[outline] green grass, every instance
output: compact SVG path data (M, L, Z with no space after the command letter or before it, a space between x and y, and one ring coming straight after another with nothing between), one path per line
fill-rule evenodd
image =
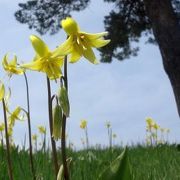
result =
M139 146L129 147L128 154L133 174L135 180L180 180L180 152L175 145L161 145L163 146L151 147L147 147ZM88 150L74 151L68 150L68 157L72 157L73 161L70 167L71 169L71 180L96 180L100 172L105 168L121 153L123 149L118 147L114 147L112 152L108 149L97 149L93 148ZM13 165L13 173L16 180L31 180L31 174L30 170L28 152L24 150L18 150L18 148L14 148L11 152L12 161ZM51 153L47 150L44 154L42 150L34 154L36 170L37 179L42 180L54 180L55 178L53 174L53 167L51 159ZM0 151L0 180L8 180L6 158L6 153L1 146Z

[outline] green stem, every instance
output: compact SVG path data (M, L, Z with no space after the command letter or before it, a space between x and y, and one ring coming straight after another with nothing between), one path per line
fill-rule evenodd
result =
M67 160L66 151L66 116L64 113L63 115L62 128L62 132L61 147L62 159L64 171L64 178L65 180L69 180L70 178L69 179L69 174L67 164L66 158ZM65 56L64 65L64 85L68 93L68 84L67 69L67 56Z
M48 105L49 119L50 135L52 148L52 152L54 164L54 167L56 176L57 178L58 170L58 166L57 153L55 140L54 140L52 135L53 131L53 122L52 109L51 90L50 81L48 77L47 78L47 82L48 98Z
M31 125L30 109L30 102L29 93L29 89L27 77L25 72L24 71L24 75L26 87L27 104L27 110L28 110L27 112L28 126L29 142L29 149L30 153L29 151L30 159L30 163L32 175L34 180L36 179L35 171L34 166L33 159L32 140Z
M5 131L6 144L7 152L8 169L9 179L11 180L15 179L13 178L12 165L10 155L10 151L9 138L8 131L7 118L6 111L6 107L4 99L2 99L3 109L4 117Z

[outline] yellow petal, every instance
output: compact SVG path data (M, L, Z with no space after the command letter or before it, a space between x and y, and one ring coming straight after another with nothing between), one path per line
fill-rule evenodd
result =
M79 45L75 43L73 47L73 49L71 53L70 61L68 62L73 63L74 63L78 61L81 57L83 55L83 51L81 46L77 46Z
M31 63L21 65L22 68L31 69L31 70L40 71L42 68L42 62L39 60L35 60L37 61L34 61Z
M30 38L32 44L34 49L39 56L42 57L43 57L49 54L49 49L47 45L45 44L43 40L42 40L38 37L34 35L31 35Z
M91 34L92 33L81 32L81 34L86 36L87 38L91 40L98 39L104 36L108 35L108 32L104 32Z
M67 40L55 49L53 53L52 51L52 56L53 58L59 56L64 56L70 53L72 49L73 41L73 36L70 36Z
M72 18L71 17L67 17L67 18L61 21L61 25L62 27L68 35L74 35L78 33L79 29L77 22Z
M111 41L109 40L98 39L94 40L91 40L89 41L91 46L97 48L98 48L102 47L106 45Z
M88 49L83 50L83 56L92 63L94 64L98 64L97 60L94 53L90 47L86 48Z
M8 65L7 59L8 55L7 53L3 58L2 65L5 70L6 70L6 69Z
M1 102L4 97L5 93L5 88L3 83L1 81L0 84L0 100Z

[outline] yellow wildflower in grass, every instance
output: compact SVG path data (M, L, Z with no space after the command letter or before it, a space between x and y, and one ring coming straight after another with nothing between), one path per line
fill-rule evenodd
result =
M156 123L154 123L153 126L154 129L157 130L161 127Z
M15 123L16 120L23 120L23 116L20 115L22 110L20 106L18 106L11 114L7 108L7 110L10 114L9 118L8 116L9 124L12 128L13 127Z
M42 134L46 134L46 128L43 126L38 126L39 133Z
M66 42L61 45L53 51L50 51L48 47L43 40L42 40L38 37L34 35L31 35L30 38L32 45L36 53L36 55L33 61L33 62L27 64L23 64L22 67L32 70L37 71L39 71L47 74L48 78L52 80L55 79L59 78L62 75L61 68L63 65L64 56L67 54L68 54L69 50L67 47Z
M4 131L5 127L5 124L4 123L0 123L0 132Z
M148 117L149 118L146 118L147 127L150 128L152 128L155 123L155 122L152 118Z
M14 74L18 74L16 75L22 74L24 73L24 69L23 69L19 67L18 68L17 62L17 58L15 55L14 57L9 63L8 60L8 55L6 54L3 59L2 64L2 65L4 69L8 74L10 77Z
M35 134L32 135L32 140L35 141L37 141L38 136Z
M80 128L83 129L85 129L87 126L87 121L85 120L81 120L80 124Z
M102 47L106 45L111 41L109 40L104 40L103 37L104 36L108 34L107 32L104 32L93 34L88 33L80 31L80 29L76 21L73 19L69 17L67 17L67 18L61 21L61 25L69 37L68 36L67 43L68 47L70 47L71 51L70 62L72 63L76 62L83 56L92 63L95 64L97 64L98 63L96 59L95 55L92 49L92 47L94 48L98 48Z

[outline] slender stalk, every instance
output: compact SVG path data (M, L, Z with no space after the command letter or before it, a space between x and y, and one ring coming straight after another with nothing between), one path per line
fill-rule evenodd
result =
M51 138L52 152L54 164L54 167L56 176L57 178L58 170L58 164L57 153L55 140L54 140L52 135L53 131L53 124L52 109L52 105L51 94L51 90L50 81L48 77L47 78L47 82L48 98L48 103L49 119L50 135Z
M88 128L86 126L85 131L86 142L87 150L89 149L89 145L88 132Z
M6 144L7 150L7 154L8 168L9 179L11 180L15 179L13 178L12 165L10 155L10 151L9 138L8 131L7 118L6 111L6 107L4 99L2 99L3 109L4 117L5 131Z
M69 178L70 180L69 175L66 158L66 116L64 113L63 115L62 128L62 132L61 147L62 159L64 171L64 178L65 180L69 180ZM65 56L64 67L64 85L68 93L68 84L67 69L67 56Z
M28 126L29 142L29 148L30 162L31 170L33 178L35 180L36 178L34 166L33 159L33 152L32 148L33 150L32 143L32 137L31 128L31 124L30 109L30 102L29 93L29 89L27 77L25 72L24 71L24 75L26 87L27 104L27 110L28 110L27 112Z

